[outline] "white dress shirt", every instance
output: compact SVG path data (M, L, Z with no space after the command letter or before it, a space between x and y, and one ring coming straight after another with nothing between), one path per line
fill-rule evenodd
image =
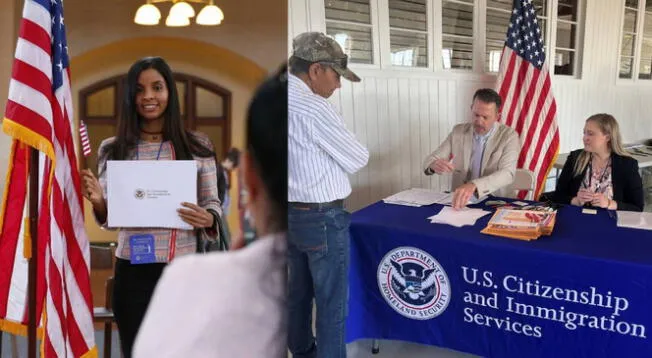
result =
M473 144L471 158L471 180L479 178L481 175L481 165L483 156L487 141L496 130L497 124L495 122L491 129L486 134L482 135L476 134L474 131L473 136Z
M134 358L156 358L216 357L235 358L268 357L272 358L287 357L286 337L287 333L286 305L287 265L286 257L287 243L284 233L260 238L245 248L235 251L185 256L175 260L167 267L158 283L135 342L133 353Z
M369 158L368 151L345 126L341 116L330 102L315 93L299 78L290 73L288 87L288 198L289 202L324 203L346 198L352 191L347 173L351 174L356 172L366 165Z

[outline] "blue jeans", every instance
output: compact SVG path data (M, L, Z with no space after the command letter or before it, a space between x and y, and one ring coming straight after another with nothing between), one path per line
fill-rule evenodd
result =
M328 358L346 358L345 331L345 320L347 313L349 252L350 248L349 235L350 214L341 207L303 207L299 204L290 204L288 216L288 261L289 275L288 308L289 312L288 339L289 349L295 358L311 357ZM316 305L316 342L312 330L312 305L314 297Z

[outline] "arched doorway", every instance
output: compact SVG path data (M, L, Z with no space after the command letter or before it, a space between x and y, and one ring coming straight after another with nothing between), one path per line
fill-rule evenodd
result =
M213 142L218 160L223 159L231 144L231 92L218 85L191 75L180 73L175 73L174 78L179 98L181 110L181 115L187 129L196 130L207 134ZM93 153L87 159L88 167L97 172L97 149L102 140L114 136L120 113L126 75L122 75L99 81L79 91L79 118L87 125L90 142Z

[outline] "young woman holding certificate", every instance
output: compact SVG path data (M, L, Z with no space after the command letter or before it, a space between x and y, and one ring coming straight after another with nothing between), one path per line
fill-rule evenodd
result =
M161 228L111 228L119 230L113 299L113 308L118 327L121 347L125 357L131 357L132 346L155 287L166 264L175 258L197 252L197 234L208 240L217 240L217 216L221 214L221 206L218 198L215 156L212 143L206 135L185 130L181 118L179 101L171 69L164 60L158 57L149 57L137 61L128 72L126 89L116 136L103 140L98 151L98 166L99 180L88 170L83 171L84 195L92 204L95 216L99 224L106 228L108 214L107 205L107 184L106 173L107 161L134 160L195 160L197 164L197 205L190 203L179 203L178 214L184 222L191 225L195 229L189 230Z

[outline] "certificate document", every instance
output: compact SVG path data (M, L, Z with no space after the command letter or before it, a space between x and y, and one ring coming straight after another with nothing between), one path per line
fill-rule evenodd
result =
M140 228L144 227L173 228L191 230L192 226L182 221L177 212L182 202L197 203L197 165L195 160L174 160L170 161L107 161L107 208L108 214L107 223L109 227Z

